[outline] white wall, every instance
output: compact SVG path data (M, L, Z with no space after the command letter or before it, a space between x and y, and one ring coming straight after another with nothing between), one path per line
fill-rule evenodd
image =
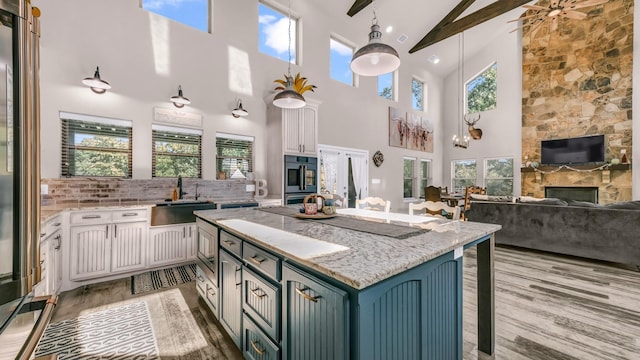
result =
M139 179L151 178L151 128L153 107L174 108L167 99L176 93L179 83L192 104L183 109L204 115L203 160L203 179L215 179L215 131L255 136L255 170L259 178L265 173L265 150L269 143L265 136L266 104L275 85L272 81L286 72L286 63L258 52L257 1L214 1L213 34L207 34L143 10L135 0L60 0L56 1L32 0L42 11L41 62L42 134L42 178L55 178L60 176L60 124L58 112L64 111L133 120L133 177ZM321 101L319 112L319 143L369 150L370 155L381 149L386 161L377 169L370 160L369 178L381 178L383 183L369 187L369 194L390 199L395 210L402 207L402 174L402 157L407 156L433 159L434 183L442 181L442 108L442 79L421 69L418 57L401 54L402 65L399 70L399 103L377 97L376 78L360 78L358 87L350 87L329 78L329 38L331 34L353 33L348 17L336 20L324 14L321 1L299 1L294 4L293 13L301 18L303 47L300 54L301 66L292 66L292 74L300 71L319 89L305 95ZM388 106L411 110L411 78L414 74L426 82L429 96L426 116L434 121L436 138L433 154L388 147ZM100 65L101 76L114 87L106 93L98 96L80 83L81 79L92 75L96 65ZM239 96L250 115L236 120L229 114Z
M520 195L521 183L521 178L519 170L522 161L521 148L522 79L521 74L521 36L517 33L504 33L478 53L466 57L464 61L464 80L466 81L475 76L493 62L497 62L497 108L481 113L481 118L475 127L483 130L482 140L471 140L468 149L454 148L451 142L451 137L457 133L460 120L458 114L458 92L461 85L456 70L446 77L444 83L444 115L443 182L451 188L451 160L475 159L477 163L477 185L483 186L484 170L484 159L502 157L514 157L514 195ZM463 122L463 133L468 135L467 126Z

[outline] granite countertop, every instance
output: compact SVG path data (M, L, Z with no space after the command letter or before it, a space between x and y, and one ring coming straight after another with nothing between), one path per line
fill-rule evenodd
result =
M421 234L404 239L372 234L277 214L256 209L243 209L207 210L195 211L196 216L216 224L222 228L248 239L273 252L314 269L355 289L362 289L421 264L499 230L500 225L458 221L438 220L412 224L395 222L399 224L431 230Z

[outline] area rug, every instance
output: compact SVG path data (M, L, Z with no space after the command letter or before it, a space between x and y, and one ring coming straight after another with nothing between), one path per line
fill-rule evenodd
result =
M158 270L151 271L136 275L131 276L131 294L137 294L177 285L194 281L196 277L196 263L191 264Z
M59 360L76 359L159 359L157 346L151 323L149 311L145 302L137 302L99 311L68 320L49 324L42 337L35 352L36 357L51 354L57 354Z

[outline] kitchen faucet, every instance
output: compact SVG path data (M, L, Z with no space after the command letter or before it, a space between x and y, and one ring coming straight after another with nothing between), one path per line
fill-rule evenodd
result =
M196 186L195 193L195 200L197 201L200 195L198 192L198 186L199 186L197 182L195 185Z
M178 181L177 185L178 189L178 199L183 199L183 195L185 195L188 193L184 192L183 191L182 182L182 178L180 174L178 177Z

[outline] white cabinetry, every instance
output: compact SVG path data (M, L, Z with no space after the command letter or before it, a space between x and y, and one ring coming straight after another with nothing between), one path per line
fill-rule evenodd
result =
M179 263L197 258L197 233L195 223L187 223L185 224L152 227L150 230L149 243L149 267Z
M43 239L40 243L40 269L41 273L40 282L34 287L36 296L53 294L57 294L62 280L62 260L61 256L62 232L60 229L50 229L42 234ZM61 224L59 222L57 226Z
M70 214L70 279L75 281L111 275L111 274L138 270L146 267L146 247L148 222L146 209L127 209L129 210L74 212Z

